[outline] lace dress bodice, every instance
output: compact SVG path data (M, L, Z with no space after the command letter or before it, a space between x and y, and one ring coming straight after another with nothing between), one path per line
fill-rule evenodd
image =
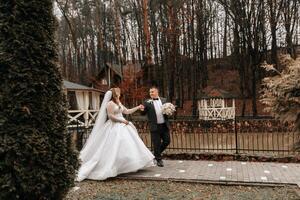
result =
M107 114L109 119L114 122L118 122L122 123L126 122L126 120L123 115L124 114L131 114L138 110L139 108L140 107L131 108L133 109L128 109L124 106L121 104L118 105L112 101L110 101L107 105Z

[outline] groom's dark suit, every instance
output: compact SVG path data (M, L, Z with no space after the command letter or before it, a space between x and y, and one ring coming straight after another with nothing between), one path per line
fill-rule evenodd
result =
M167 115L163 115L164 123L159 124L157 118L156 109L155 111L154 101L158 101L160 100L155 100L149 99L144 102L144 106L145 108L142 114L147 115L148 119L149 126L151 134L151 138L154 148L154 155L156 160L161 160L161 153L166 149L170 142L169 125L169 123ZM160 99L162 105L167 102L166 98L160 98Z

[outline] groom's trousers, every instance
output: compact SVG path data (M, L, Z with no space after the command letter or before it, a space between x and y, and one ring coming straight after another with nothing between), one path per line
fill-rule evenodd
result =
M169 130L166 124L164 123L162 124L158 124L157 126L157 130L155 131L151 131L151 138L154 149L154 155L156 160L161 160L161 154L167 147L170 143L170 137Z

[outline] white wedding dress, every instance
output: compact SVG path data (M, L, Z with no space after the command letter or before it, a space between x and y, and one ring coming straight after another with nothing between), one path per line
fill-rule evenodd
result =
M134 172L143 168L153 166L153 162L154 156L144 144L140 138L135 127L132 123L127 124L121 123L125 120L122 114L130 114L136 111L139 108L127 109L122 105L119 106L112 101L107 101L111 99L111 94L109 90L106 94L101 106L101 108L94 127L85 145L80 153L81 165L78 172L77 181L81 181L85 179L104 180L110 177L114 177L120 174ZM105 122L107 115L109 120ZM105 106L107 114L103 108Z

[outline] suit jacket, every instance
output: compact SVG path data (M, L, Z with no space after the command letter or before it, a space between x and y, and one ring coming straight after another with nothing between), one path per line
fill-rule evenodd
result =
M150 131L156 131L157 129L158 124L157 123L157 119L154 104L152 99L147 99L143 104L145 108L142 112L143 115L147 115ZM167 115L164 115L164 119L167 126L169 129L169 124L168 117ZM164 104L168 101L166 100L168 99L160 97L162 104Z

